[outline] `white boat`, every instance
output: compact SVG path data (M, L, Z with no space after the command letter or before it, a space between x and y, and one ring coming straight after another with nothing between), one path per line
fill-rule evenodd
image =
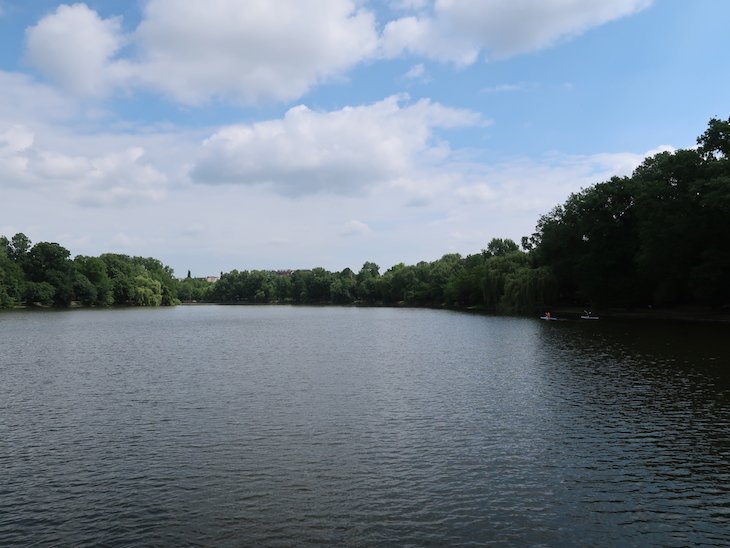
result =
M592 312L588 311L584 311L584 314L580 316L581 319L586 320L597 320L600 318L599 317L592 314Z

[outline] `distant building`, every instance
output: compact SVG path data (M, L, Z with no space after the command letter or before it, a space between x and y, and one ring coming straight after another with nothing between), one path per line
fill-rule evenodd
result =
M215 276L211 275L209 277L208 275L205 279L207 282L212 283L216 282L219 280L219 276Z

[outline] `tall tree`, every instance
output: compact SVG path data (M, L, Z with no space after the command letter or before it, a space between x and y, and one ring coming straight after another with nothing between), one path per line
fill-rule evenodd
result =
M23 268L29 281L34 282L45 282L54 287L53 304L63 306L70 304L74 296L74 271L70 258L70 251L56 243L39 242L29 250L23 264Z

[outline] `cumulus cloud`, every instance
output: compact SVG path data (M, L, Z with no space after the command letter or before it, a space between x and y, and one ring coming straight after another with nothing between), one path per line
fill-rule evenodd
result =
M0 175L4 181L25 181L29 161L26 152L32 147L34 140L34 134L22 125L17 125L8 128L0 132Z
M100 96L120 86L154 90L186 104L198 104L214 97L248 104L269 100L288 100L301 96L316 84L339 75L375 52L378 38L373 14L352 0L284 0L273 2L266 0L149 0L145 5L142 21L133 33L124 35L119 18L103 19L85 4L63 5L26 31L26 57L41 72L74 92L90 96ZM118 55L126 43L132 45L137 54L134 58L123 59Z
M0 153L4 152L12 154L25 150L32 146L34 139L34 134L22 125L15 125L0 133Z
M111 205L121 205L129 203L152 201L158 201L162 199L165 193L166 175L143 161L145 151L140 147L133 147L120 152L112 152L100 157L91 159L84 177L75 190L78 202L82 205L98 206Z
M475 201L480 202L488 202L494 199L497 193L485 183L478 183L468 186L460 187L456 189L456 195L466 203L471 203Z
M673 147L661 146L644 153L602 153L587 155L552 154L533 159L526 159L480 167L470 172L465 170L464 177L455 194L462 204L485 204L493 208L516 213L527 212L535 216L546 212L556 205L563 202L571 193L609 179L614 176L629 176L646 158L663 151L673 151Z
M146 6L144 19L136 33L137 42L144 52L139 69L141 79L147 84L181 101L194 103L210 96L221 96L250 103L268 99L285 100L299 97L314 84L337 75L371 55L377 44L374 16L349 0L287 0L272 2L265 0L212 0L208 1L152 0Z
M357 64L380 55L395 57L408 53L463 65L473 64L483 50L495 57L504 57L541 49L591 28L646 8L652 0L448 0L396 2L390 6L404 15L385 23L380 36L374 13L357 0L211 0L147 0L138 28L125 34L120 17L104 18L84 4L62 5L26 31L26 59L44 75L81 96L100 97L120 88L155 91L184 104L199 104L216 99L246 104L297 99L320 83L340 77ZM416 64L410 77L423 75L423 69Z
M39 84L30 77L22 74L0 71L0 123L8 124L12 123L23 124L30 120L42 119L51 122L58 122L80 114L82 110L77 102L46 85Z
M366 234L371 233L372 229L365 223L361 221L353 219L349 221L344 224L341 231L341 235L346 236L354 236Z
M450 108L423 99L413 104L404 104L404 97L394 96L371 105L350 107L330 112L315 112L303 105L290 109L283 118L247 125L230 126L219 131L204 142L202 156L192 170L192 177L195 182L211 184L232 183L248 185L268 185L280 193L293 196L321 192L340 194L357 193L365 187L395 179L411 171L415 163L439 162L443 159L446 147L435 138L434 131L438 128L462 127L482 123L479 115L471 111Z
M36 176L46 179L75 180L80 177L84 177L89 168L89 162L87 158L69 155L53 151L40 151L35 156L33 168Z
M82 155L51 149L37 142L35 133L25 126L16 125L0 131L0 171L2 186L20 188L31 186L36 189L63 189L63 193L73 201L81 205L116 205L162 199L165 193L168 176L157 168L144 160L145 150L138 146L131 146L120 151L115 150L92 154Z
M128 77L129 70L126 62L112 59L124 44L125 40L121 30L121 22L120 18L101 19L97 13L84 4L60 5L55 12L43 18L35 25L26 30L26 56L29 62L42 72L68 89L83 95L94 96L102 96Z
M397 56L406 52L460 65L467 65L475 62L482 50L497 59L538 50L550 46L561 39L573 37L602 24L632 14L649 6L652 0L617 0L610 2L597 0L436 0L430 12L404 16L386 24L382 35L382 50L386 56Z

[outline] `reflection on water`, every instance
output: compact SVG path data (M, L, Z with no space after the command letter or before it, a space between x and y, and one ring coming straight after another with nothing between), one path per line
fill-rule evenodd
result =
M600 322L541 322L529 319L496 318L427 310L202 306L177 309L7 313L0 316L0 544L126 545L131 544L199 545L390 544L437 545L471 543L574 545L727 545L730 541L730 384L728 328Z
M728 539L722 529L730 515L730 477L727 466L730 455L728 348L726 344L727 329L707 326L651 325L624 323L589 325L575 323L558 330L546 329L540 335L540 346L552 354L561 367L544 374L545 384L556 389L552 396L562 400L557 406L560 412L553 417L559 426L557 434L566 455L572 455L569 490L574 493L585 491L579 501L595 514L594 519L603 519L641 534L632 541L656 544L726 543Z

